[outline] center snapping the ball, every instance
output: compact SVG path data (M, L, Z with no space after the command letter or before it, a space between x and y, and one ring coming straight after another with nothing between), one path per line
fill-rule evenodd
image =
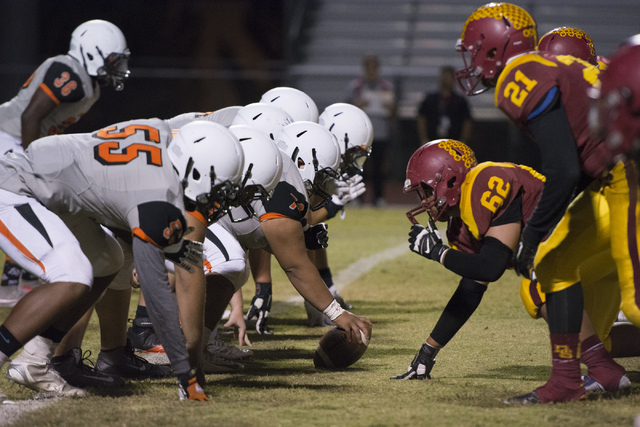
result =
M361 332L363 343L361 344L356 341L348 342L346 331L338 327L334 327L325 334L320 340L314 356L314 364L317 368L330 369L340 369L345 368L353 364L359 360L367 350L369 342L365 340L364 334Z

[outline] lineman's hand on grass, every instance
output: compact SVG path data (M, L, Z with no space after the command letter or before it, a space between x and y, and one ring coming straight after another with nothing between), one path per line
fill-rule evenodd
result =
M179 394L180 400L197 401L209 401L209 398L205 394L203 389L200 385L196 375L195 370L193 370L187 374L178 377L179 389Z
M228 321L224 325L224 327L234 326L234 339L237 339L240 347L245 344L249 346L252 346L247 333L246 323L245 323L242 311L240 310L232 310L229 317Z
M354 315L347 311L345 311L333 321L335 325L347 331L347 338L349 342L356 341L359 343L363 343L362 332L366 341L365 344L368 344L371 335L372 323L368 318Z

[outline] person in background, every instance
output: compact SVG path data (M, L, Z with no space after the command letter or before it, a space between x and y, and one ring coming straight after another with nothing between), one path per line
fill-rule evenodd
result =
M465 98L454 91L455 79L453 66L445 66L440 69L439 90L427 94L425 98L419 106L417 120L417 128L420 144L423 145L429 141L440 139L451 139L460 141L468 144L471 136L472 126L472 119L468 103Z
M385 161L387 150L391 144L392 122L395 116L397 107L393 84L388 80L379 76L380 62L378 57L374 55L368 55L363 58L363 64L364 75L355 79L349 84L346 102L353 104L362 109L369 117L372 123L374 136L373 143L376 148L371 153L371 159L368 163L369 167L365 169L365 173L372 182L373 194L373 202L375 206L384 206L384 188L387 166Z

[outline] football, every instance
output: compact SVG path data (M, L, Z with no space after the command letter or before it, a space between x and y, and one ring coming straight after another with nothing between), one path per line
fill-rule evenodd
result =
M317 368L328 369L340 369L345 368L353 364L359 360L367 350L369 342L365 342L363 333L361 332L364 343L361 344L354 340L348 343L346 331L338 327L334 327L325 334L320 340L314 356L314 364Z

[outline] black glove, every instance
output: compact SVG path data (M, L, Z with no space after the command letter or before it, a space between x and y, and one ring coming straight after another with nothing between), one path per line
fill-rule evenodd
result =
M308 250L316 250L322 248L327 248L328 244L328 225L325 223L319 223L314 225L310 225L304 232L305 241L305 245Z
M256 293L251 302L251 306L247 314L247 320L250 320L254 317L256 317L256 331L260 334L273 334L273 331L270 330L267 325L267 319L270 311L272 299L272 282L261 282L256 284Z
M410 250L432 260L439 262L444 252L450 248L442 243L442 240L436 227L432 220L430 221L427 229L421 225L417 224L412 225L409 235Z
M181 245L173 245L170 247L165 248L164 253L165 258L171 261L175 264L185 269L190 273L194 273L198 269L203 269L203 244L199 242L186 239L183 239Z
M517 247L514 262L514 268L517 274L525 277L529 279L531 278L531 272L533 268L534 259L537 251L537 244L528 243L524 238L524 233L523 233Z
M435 357L439 350L425 343L424 343L414 358L406 373L393 377L390 379L405 380L418 380L431 379L430 373L435 363Z

